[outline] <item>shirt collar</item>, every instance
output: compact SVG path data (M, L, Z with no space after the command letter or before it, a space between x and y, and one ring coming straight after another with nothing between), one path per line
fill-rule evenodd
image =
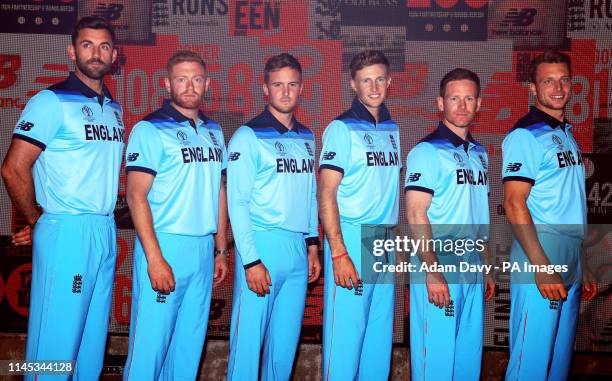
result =
M476 144L475 140L468 131L467 140L462 139L461 137L456 134L445 125L443 121L440 121L437 129L439 134L441 138L449 140L455 147L463 146L466 153L469 146L469 143Z
M71 90L75 90L78 91L84 95L89 98L98 98L100 94L97 93L78 78L74 72L70 72L67 80L68 86ZM112 101L113 99L110 92L107 87L103 84L102 88L102 92L105 97Z
M274 128L281 134L288 133L286 132L293 131L299 133L303 128L294 115L292 117L292 129L289 129L278 120L269 110L268 104L264 109L263 113L262 113L265 117L270 126Z
M572 128L568 121L564 118L563 123L549 114L541 110L534 106L530 106L530 110L529 112L533 119L540 121L545 123L554 129L559 128L565 129L566 128Z
M163 112L175 120L176 122L180 123L188 121L192 127L196 127L193 120L187 117L182 114L171 105L171 100L165 98L162 108ZM198 118L202 123L206 124L208 119L206 117L199 109L198 112Z
M356 96L352 102L351 109L357 116L360 119L369 121L376 126L376 121L374 117L361 102ZM380 105L379 114L379 123L392 119L391 118L390 114L384 103Z

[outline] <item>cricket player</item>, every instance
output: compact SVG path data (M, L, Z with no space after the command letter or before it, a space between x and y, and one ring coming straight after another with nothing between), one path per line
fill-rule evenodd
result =
M567 380L571 362L581 294L584 299L591 299L597 291L596 284L587 282L581 285L582 261L581 248L586 226L585 172L579 147L572 133L572 127L565 118L565 108L571 96L571 62L568 56L560 52L546 51L531 62L529 91L535 96L535 107L531 107L529 113L519 120L503 141L503 158L502 175L504 186L504 205L509 222L513 225L514 239L511 250L511 260L522 267L527 264L539 266L566 265L568 270L551 273L540 271L524 273L513 272L511 277L510 358L506 374L506 380Z
M165 86L171 99L164 102L162 107L136 124L131 132L126 154L127 190L128 203L137 234L134 252L134 266L130 334L128 356L123 375L124 380L192 380L196 378L206 334L213 283L218 284L225 278L228 269L225 233L227 221L225 189L222 180L222 173L226 167L226 153L223 134L219 125L199 110L209 85L205 61L192 51L178 51L168 60Z
M453 242L482 240L481 245L455 252L444 252L438 247L429 247L411 258L418 270L423 262L430 266L436 264L481 264L487 262L485 251L489 221L488 192L488 158L485 148L473 138L469 129L481 105L479 77L471 71L458 68L447 73L441 80L437 106L443 117L437 128L412 149L407 158L405 188L407 217L414 237L441 241L452 238ZM410 293L410 344L412 380L479 380L481 367L485 290L483 272L459 276L455 273L428 271L422 275L411 274ZM495 285L487 275L486 299L493 297Z
M317 281L321 268L318 256L318 228L315 169L315 142L313 133L293 116L303 88L301 64L292 55L284 53L270 57L265 65L263 91L269 102L263 112L237 130L229 143L228 186L228 202L230 219L238 254L235 261L234 293L230 334L230 351L227 375L227 380L257 380L260 374L262 380L289 380L302 324L307 283ZM263 345L263 354L260 372L260 353Z
M381 51L367 50L357 54L350 62L351 86L356 95L349 109L330 123L324 133L320 164L319 200L321 221L325 232L324 318L323 335L323 380L387 380L390 368L394 310L394 278L383 281L372 274L372 270L363 266L369 273L367 282L363 282L361 241L363 225L396 225L398 217L399 195L399 180L401 165L400 145L398 126L392 119L384 103L391 80L388 60ZM390 229L383 228L384 234L391 235ZM372 227L363 227L366 235ZM366 261L372 254L366 252Z
M117 56L114 30L105 20L95 17L84 17L75 25L67 55L77 66L67 79L36 94L27 104L14 130L12 143L2 166L2 176L9 194L17 210L25 216L28 226L14 236L14 244L29 244L32 233L33 249L32 276L26 354L26 361L75 361L73 380L98 379L102 368L113 285L116 251L116 232L113 213L117 197L118 181L125 136L121 106L114 100L102 81ZM26 379L42 378L46 376L28 373ZM68 374L53 379L69 379Z

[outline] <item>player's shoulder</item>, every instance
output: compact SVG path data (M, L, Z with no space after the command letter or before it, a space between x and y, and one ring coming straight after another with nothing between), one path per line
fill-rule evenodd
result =
M164 114L162 110L157 110L147 115L133 126L131 134L135 134L138 130L138 132L152 131L156 132L161 129L168 128L168 124L172 122L172 118L165 114Z
M210 129L215 130L221 131L221 127L219 123L215 120L206 116L205 122L206 128Z
M324 131L324 136L331 134L345 133L349 132L350 129L348 124L347 124L345 120L339 119L333 119L327 126Z
M330 124L328 128L334 125L339 125L343 126L348 129L352 129L357 128L364 124L364 121L357 114L353 108L350 108L336 117Z
M454 148L453 144L445 137L441 134L439 129L436 129L424 137L419 141L415 147L421 150L430 150L449 149Z
M532 136L537 137L549 131L550 131L551 127L547 123L530 112L525 115L518 120L510 130L507 135L513 134L515 136Z
M249 136L259 138L261 139L270 138L278 135L278 133L272 124L267 113L263 112L264 113L259 114L245 123L238 129L234 135L239 134L239 136Z
M294 127L300 136L309 140L314 140L314 134L311 129L305 126L297 120L296 123Z
M437 150L436 141L431 141L422 139L411 149L409 154L412 156L417 155L433 155L433 156L437 155Z
M40 91L30 98L28 102L29 105L52 107L58 103L60 99L55 92L48 88Z
M244 124L239 127L233 134L231 140L233 141L249 139L250 140L256 140L257 136L254 128L248 124Z
M149 128L161 129L174 127L176 123L172 116L166 113L163 108L154 111L145 116L137 125L150 126Z

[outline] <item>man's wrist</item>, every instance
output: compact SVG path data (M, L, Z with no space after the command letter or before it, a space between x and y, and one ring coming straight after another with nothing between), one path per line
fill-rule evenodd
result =
M214 252L214 256L215 258L220 255L226 258L229 258L230 254L228 249L224 248L226 249L215 249Z
M29 226L33 227L36 223L42 214L42 208L39 207L41 206L37 206L35 210L31 213L25 216L27 222Z
M310 246L319 246L319 244L320 242L318 237L309 237L304 239L307 247Z

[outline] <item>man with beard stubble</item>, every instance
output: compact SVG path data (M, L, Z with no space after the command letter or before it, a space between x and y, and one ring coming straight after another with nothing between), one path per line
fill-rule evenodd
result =
M117 196L119 174L125 134L120 105L113 100L103 81L117 55L114 30L103 18L85 17L76 24L67 51L76 68L67 79L36 94L27 104L15 128L12 142L2 167L2 175L8 192L17 210L24 215L28 225L12 237L15 245L33 244L31 293L25 361L71 361L72 379L98 379L102 369L113 286L116 252L116 231L113 214ZM25 379L40 379L52 376L31 372L25 374ZM71 374L63 374L52 379L68 379Z
M199 109L209 85L205 62L196 53L189 51L178 51L168 60L165 86L172 99L164 101L162 107L135 125L130 135L126 156L127 188L128 203L137 234L134 252L134 266L130 334L128 356L123 376L124 380L184 380L196 378L207 327L213 283L218 285L227 275L226 227L227 223L226 198L223 176L227 164L224 137L219 124L205 116Z

